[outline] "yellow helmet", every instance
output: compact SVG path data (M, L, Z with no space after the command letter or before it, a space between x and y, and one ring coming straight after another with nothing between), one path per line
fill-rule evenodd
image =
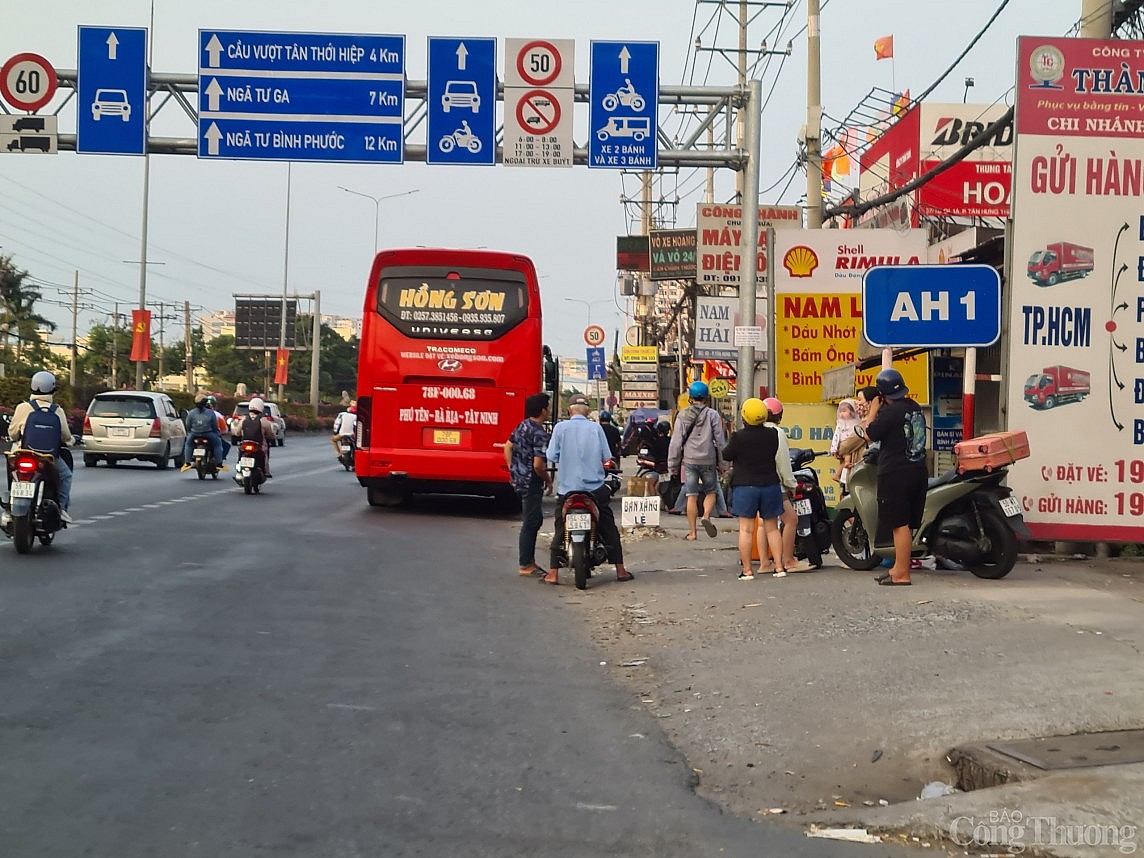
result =
M763 401L757 398L749 398L743 404L741 410L742 419L745 425L759 425L767 421L768 415L768 410Z

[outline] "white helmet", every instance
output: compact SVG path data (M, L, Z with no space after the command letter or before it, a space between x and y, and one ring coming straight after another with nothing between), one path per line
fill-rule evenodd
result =
M31 383L31 392L39 394L50 394L55 392L57 384L55 375L50 372L46 371L39 371L32 376Z
M263 400L259 398L254 398L249 401L248 410L251 412L265 413L265 404Z

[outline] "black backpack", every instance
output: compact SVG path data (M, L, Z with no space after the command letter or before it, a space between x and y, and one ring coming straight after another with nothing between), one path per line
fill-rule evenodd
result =
M62 429L58 413L58 406L55 402L43 408L33 400L29 400L32 410L25 422L22 433L22 446L43 453L58 455L62 442Z
M264 438L262 426L262 418L248 415L242 422L240 431L242 440L262 442Z

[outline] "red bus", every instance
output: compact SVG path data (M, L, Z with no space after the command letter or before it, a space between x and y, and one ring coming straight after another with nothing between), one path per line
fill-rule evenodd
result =
M402 504L415 492L491 495L510 503L515 499L504 458L504 444L513 428L524 418L524 399L542 388L541 311L538 280L533 262L523 255L494 251L417 248L380 251L375 258L366 290L359 357L355 472L371 506Z

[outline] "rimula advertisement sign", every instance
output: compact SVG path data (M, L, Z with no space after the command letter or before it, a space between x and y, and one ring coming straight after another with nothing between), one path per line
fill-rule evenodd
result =
M1144 296L1144 59L1131 42L1023 36L1018 43L1013 209L1008 286L1011 296L1008 360L1008 428L1027 431L1032 456L1011 468L1009 480L1022 504L1026 521L1036 539L1144 542Z

